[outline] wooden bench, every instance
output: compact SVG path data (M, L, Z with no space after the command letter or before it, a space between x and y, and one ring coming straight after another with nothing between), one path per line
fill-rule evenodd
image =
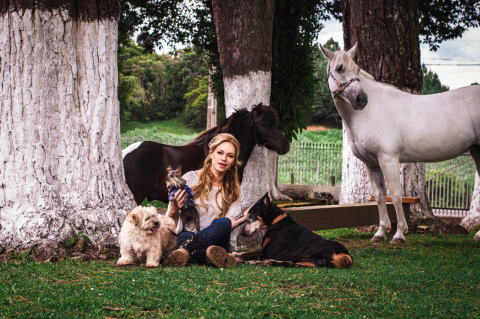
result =
M282 208L282 210L290 212L290 216L296 221L308 229L314 231L321 230L342 228L375 225L379 225L379 216L378 207L376 202L370 202L372 203L321 206L295 207ZM390 197L386 197L387 205L387 210L392 226L392 231L396 230L397 219L395 209ZM419 198L403 197L402 204L407 222L410 216L410 204L419 203ZM373 195L371 200L374 200Z

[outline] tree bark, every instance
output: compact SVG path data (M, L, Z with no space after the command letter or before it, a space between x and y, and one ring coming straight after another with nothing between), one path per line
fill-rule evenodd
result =
M226 117L230 116L236 109L245 108L251 110L253 105L261 104L270 105L272 52L272 44L274 0L259 0L245 1L223 0L213 0L213 15L216 28L217 40L221 66L224 78ZM245 170L242 183L242 194L241 199L242 209L246 209L267 192L272 185L276 188L275 183L270 180L274 177L268 175L269 167L274 164L268 162L270 150L256 146L253 151Z
M470 213L462 219L460 225L464 227L470 231L474 230L474 227L480 227L480 178L477 172L475 178L475 183L473 197L471 203L470 209ZM480 243L480 229L474 237L473 241Z
M31 1L3 1L0 6L0 123L0 236L0 249L19 249L38 244L59 244L79 231L84 231L96 246L117 245L117 239L124 217L135 205L132 195L125 184L120 139L119 107L117 96L117 24L120 6L117 0L94 2L62 1L58 3Z
M358 1L346 0L342 2L343 9L343 24L345 49L349 49L358 42L355 60L359 67L372 75L376 81L392 84L402 90L414 94L421 94L422 84L422 76L420 60L418 4L416 0L390 0ZM344 158L341 202L354 204L367 201L372 193L371 186L365 183L367 179L364 164L353 156L344 132ZM420 203L413 206L411 218L415 220L429 218L436 219L429 207L426 189L425 163L402 163L400 173L404 196L420 197Z

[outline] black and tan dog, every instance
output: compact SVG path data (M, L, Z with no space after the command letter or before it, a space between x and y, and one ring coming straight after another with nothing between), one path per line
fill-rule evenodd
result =
M310 267L345 268L353 264L353 260L346 248L338 242L327 240L300 225L287 215L280 208L269 202L268 193L259 200L249 211L247 220L241 235L248 237L261 229L266 228L266 233L262 240L262 249L254 251L242 253L237 255L237 262L258 261L262 264L267 265L277 265L291 267L299 266Z

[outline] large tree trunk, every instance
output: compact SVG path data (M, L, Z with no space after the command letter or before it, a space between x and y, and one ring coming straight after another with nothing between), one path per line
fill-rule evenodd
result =
M475 178L475 183L473 197L471 203L470 209L470 213L462 219L460 225L466 228L467 230L472 231L476 227L480 226L480 178L477 172ZM480 243L480 229L474 237L473 241Z
M358 42L356 61L361 68L372 75L378 81L391 84L404 91L421 95L422 79L420 60L418 9L417 0L391 0L359 1L345 0L343 4L343 23L345 48L349 49ZM344 158L342 186L342 203L355 203L364 202L369 199L372 194L371 187L365 184L366 176L364 164L353 156L344 133ZM425 163L406 163L401 165L401 180L403 188L403 196L420 197L420 204L413 205L412 219L435 218L428 204L428 199L426 195L426 186Z
M251 110L252 106L261 103L265 105L270 105L271 79L272 49L273 15L274 11L274 0L258 0L246 1L224 0L213 0L213 14L216 30L220 61L224 77L226 117L230 116L236 109L245 108ZM241 199L242 209L246 209L268 191L268 157L266 148L256 146L253 151L245 170L242 183L242 194Z
M119 1L109 0L93 5L75 1L64 1L56 7L37 2L12 1L0 3L0 164L0 248L17 249L39 244L58 244L73 236L73 232L84 231L97 246L116 245L121 224L125 216L134 205L133 199L125 183L120 141L119 108L117 97L117 24L119 13Z

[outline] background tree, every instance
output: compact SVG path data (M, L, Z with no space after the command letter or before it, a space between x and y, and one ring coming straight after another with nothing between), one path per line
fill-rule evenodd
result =
M328 82L324 80L326 78L328 61L317 47L315 50L315 64L316 68L315 73L315 78L319 79L318 83L315 88L313 103L307 114L308 120L315 123L328 124L335 126L339 125L341 126L342 120L338 112L334 103L328 86ZM323 46L333 52L334 52L340 49L339 44L331 38Z
M187 92L184 97L186 99L185 120L186 125L196 128L203 129L205 128L206 124L208 97L208 76L204 76L203 78L193 78L190 84Z
M122 121L152 121L165 120L183 115L187 104L185 97L192 81L207 76L208 72L205 61L191 49L178 50L175 56L169 55L159 55L155 53L148 53L131 40L122 46L121 52L118 56L120 69L119 83L119 90L122 96L120 100L121 116Z
M0 248L15 249L36 245L55 246L82 229L99 246L116 245L121 223L135 203L124 181L120 139L120 124L117 94L117 33L120 4L115 0L105 0L93 6L88 3L76 1L51 2L47 1L1 1L0 6L0 108L0 144L2 148L0 155Z
M261 103L265 105L270 105L272 54L272 37L274 5L273 0L269 1L256 0L247 2L240 2L232 0L212 1L212 3L221 68L223 72L223 76L226 117L230 116L236 109L245 108L251 110L252 106ZM259 198L259 194L264 194L267 190L267 148L256 146L248 163L243 177L242 188L242 208L246 209Z
M437 74L432 71L427 69L425 65L422 65L423 82L422 89L422 94L426 95L427 94L432 94L441 93L449 90L449 87L441 84Z

